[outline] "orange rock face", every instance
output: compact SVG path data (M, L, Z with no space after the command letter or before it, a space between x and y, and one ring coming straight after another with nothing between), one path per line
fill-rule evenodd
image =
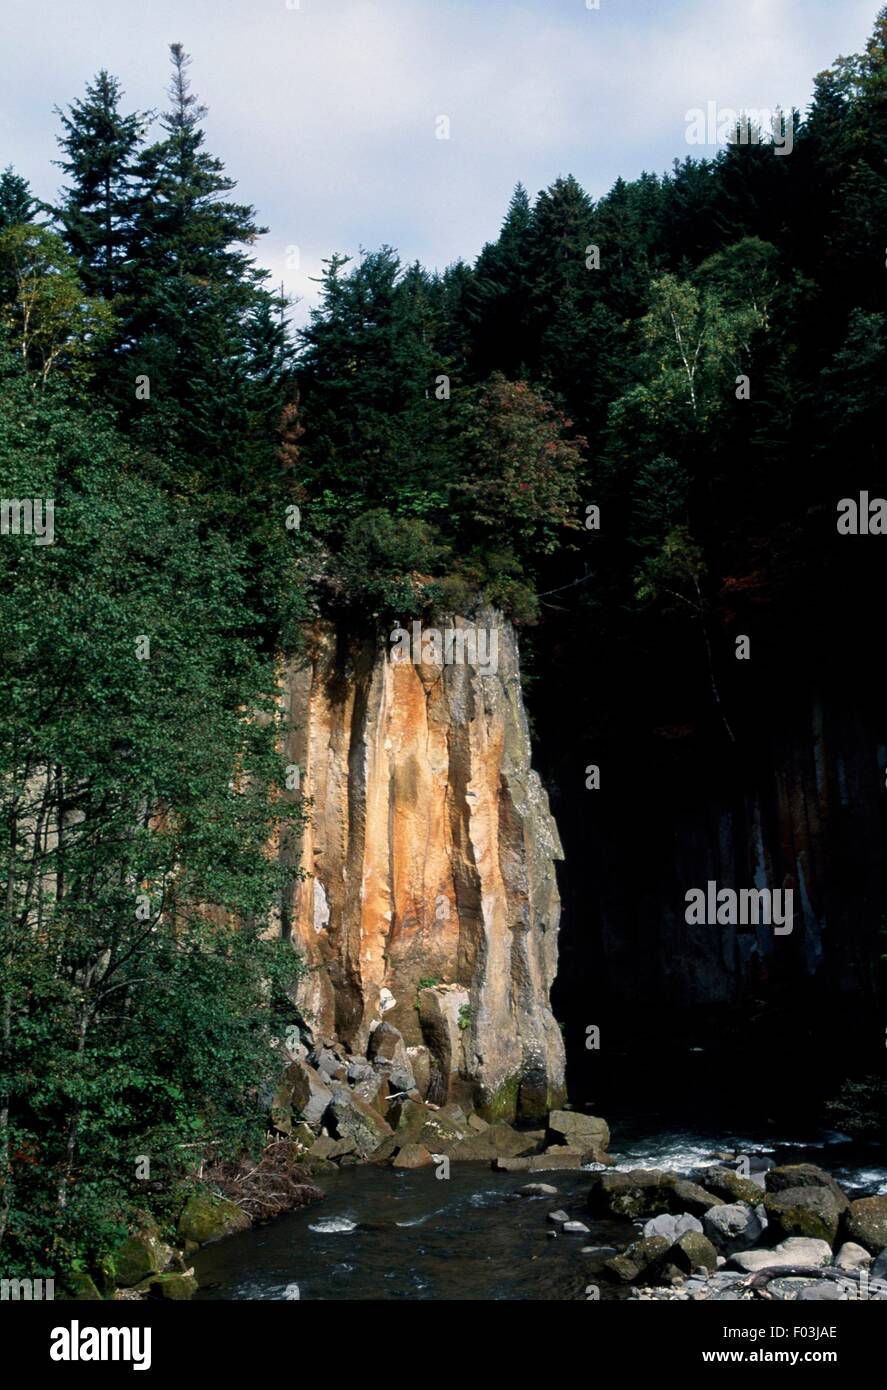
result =
M286 756L300 767L301 792L309 804L310 823L297 852L309 877L297 884L283 921L313 969L303 984L301 1001L319 1035L335 1034L357 1052L364 1052L371 1029L383 1017L402 1031L407 1044L431 1047L437 1099L468 1101L492 1115L542 1114L563 1095L563 1045L548 1002L556 967L559 905L553 862L563 854L545 792L530 765L530 746L521 694L516 640L511 625L492 609L476 615L477 626L497 628L498 660L495 674L463 664L418 664L393 658L390 642L345 637L328 625L315 631L311 652L285 672L285 693L292 727ZM458 1011L442 1023L435 1008L418 1010L419 989L434 985L457 986ZM433 991L449 1003L453 991Z

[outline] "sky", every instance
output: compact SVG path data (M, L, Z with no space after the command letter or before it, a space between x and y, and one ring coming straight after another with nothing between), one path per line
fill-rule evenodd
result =
M687 112L715 100L722 109L807 108L814 76L840 55L862 50L879 7L874 0L597 0L509 0L0 0L0 167L12 163L42 198L52 199L58 187L55 105L67 106L101 66L121 78L128 109L162 109L166 103L169 43L180 41L193 56L192 87L209 109L206 144L238 182L238 198L255 205L269 231L260 244L259 259L299 302L293 316L301 323L318 292L314 279L333 250L353 255L388 242L405 259L441 269L460 257L470 261L496 235L512 190L519 179L533 195L562 174L573 173L594 198L606 192L616 178L669 169L674 158L716 152L687 144Z

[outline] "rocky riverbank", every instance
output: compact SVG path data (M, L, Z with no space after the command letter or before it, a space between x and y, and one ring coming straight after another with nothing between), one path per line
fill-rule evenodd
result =
M596 1174L586 1201L591 1216L631 1219L637 1233L621 1250L607 1247L583 1247L601 1281L631 1287L632 1298L713 1301L776 1299L815 1301L875 1298L887 1299L887 1193L851 1200L831 1175L812 1163L764 1167L744 1177L732 1167L709 1167L688 1177L656 1169ZM567 1211L554 1211L548 1219L563 1231L578 1229Z

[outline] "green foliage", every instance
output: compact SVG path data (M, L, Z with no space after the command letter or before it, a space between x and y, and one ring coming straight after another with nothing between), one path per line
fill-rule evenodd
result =
M827 1104L827 1108L835 1123L843 1130L855 1136L882 1139L887 1130L887 1083L882 1077L871 1075L857 1080L846 1079L842 1084L838 1096Z

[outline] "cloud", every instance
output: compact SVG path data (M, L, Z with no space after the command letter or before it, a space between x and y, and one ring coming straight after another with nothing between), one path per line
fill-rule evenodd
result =
M53 104L71 101L101 65L120 75L132 106L163 107L168 43L179 39L194 54L194 87L209 105L208 140L270 229L259 258L303 303L298 316L304 318L324 256L388 242L398 246L405 259L442 267L460 256L470 260L498 229L512 186L520 178L532 193L570 171L597 197L618 176L665 168L691 151L684 139L686 111L712 99L732 108L807 105L814 75L842 52L860 50L872 26L877 7L868 0L746 0L741 7L696 0L600 0L600 10L587 10L583 0L305 0L294 10L283 0L160 0L122 5L111 0L4 0L0 44L0 163L14 162L45 198L56 188ZM436 118L450 119L450 140L435 139ZM299 270L287 266L287 246L300 247Z

